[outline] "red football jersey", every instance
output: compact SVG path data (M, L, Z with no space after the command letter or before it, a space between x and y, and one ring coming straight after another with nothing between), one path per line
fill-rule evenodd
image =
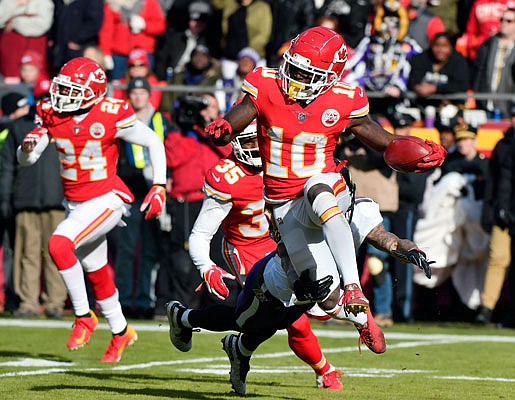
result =
M233 205L231 210L222 223L222 229L225 239L236 247L240 256L247 270L266 254L276 249L276 244L268 233L268 221L264 213L263 184L262 174L231 157L221 160L206 173L204 188L206 194L222 201L231 201Z
M333 154L340 135L345 129L350 119L366 116L369 111L368 98L361 88L343 83L337 83L304 108L297 102L291 101L281 88L281 80L277 69L259 67L247 75L242 87L243 91L250 95L258 113L258 137L261 156L263 162L265 193L266 197L271 200L293 199L301 194L304 184L312 176L320 173L336 171Z
M61 164L61 177L65 196L68 200L81 202L86 201L112 191L116 191L124 201L131 203L134 199L130 191L116 173L118 157L118 141L115 137L118 129L132 125L136 122L136 116L132 107L127 101L110 98L107 98L93 106L87 114L77 116L67 113L59 113L53 110L49 101L44 101L37 104L37 118L43 127L47 128L51 138L55 141Z

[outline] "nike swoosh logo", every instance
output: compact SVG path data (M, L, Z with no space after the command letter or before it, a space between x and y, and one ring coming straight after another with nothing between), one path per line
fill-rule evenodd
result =
M359 93L358 93L360 97L363 97L364 94L363 91L359 91Z
M211 173L213 178L216 182L220 182L221 178L216 176L213 172Z
M86 336L87 332L88 331L84 330L79 338L78 338L74 341L78 344L83 344L84 341Z
M129 105L127 104L129 103L126 103L121 107L125 110L127 110Z

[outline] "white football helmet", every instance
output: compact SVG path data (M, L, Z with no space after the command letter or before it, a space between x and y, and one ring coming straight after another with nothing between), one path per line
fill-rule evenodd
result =
M248 165L258 168L262 168L262 162L259 151L259 147L249 148L243 148L242 143L244 139L254 138L257 137L257 123L254 119L239 135L234 138L231 142L233 148L233 152L236 158L240 161Z

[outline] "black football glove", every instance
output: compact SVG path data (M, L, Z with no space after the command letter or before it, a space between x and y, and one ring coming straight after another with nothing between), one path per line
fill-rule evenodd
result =
M430 279L431 277L431 269L430 265L436 262L434 261L428 261L424 252L419 249L415 248L408 251L404 251L393 250L392 254L401 261L406 263L410 263L415 265L422 270L423 270L427 278Z
M324 300L329 295L331 286L333 282L332 276L328 275L316 281L312 281L309 276L309 270L304 270L299 277L294 283L294 292L299 302L304 303L313 303Z

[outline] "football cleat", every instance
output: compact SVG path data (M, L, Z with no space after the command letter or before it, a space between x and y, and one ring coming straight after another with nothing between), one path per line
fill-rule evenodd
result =
M166 304L166 310L170 328L169 333L170 339L173 345L179 350L183 352L187 352L191 350L192 346L192 329L184 327L180 321L180 317L187 308L178 301L171 301Z
M98 324L98 319L94 312L90 310L90 317L82 317L76 318L74 323L72 332L69 339L67 343L67 347L71 350L75 350L80 348L84 346L90 339L92 333L95 329Z
M365 343L366 346L373 352L377 354L385 353L386 349L386 344L384 335L380 327L375 322L371 312L368 309L367 314L367 322L361 326L355 324L356 328L360 335L358 341L358 347L361 354L361 343Z
M237 394L242 395L246 394L246 377L250 368L250 357L246 357L241 354L238 348L238 336L233 334L229 334L222 339L223 349L227 354L231 363L230 380L232 387Z
M333 390L343 390L343 385L339 379L343 376L343 372L338 370L334 370L323 375L317 375L317 386L322 389Z
M362 291L357 284L349 284L344 287L344 293L342 297L342 303L347 314L353 314L357 317L358 313L364 312L366 313L369 307L369 302L364 295Z
M113 335L112 339L105 353L101 359L102 362L116 363L121 359L123 352L127 346L132 345L138 338L137 333L131 325L127 325L126 332L122 335Z

